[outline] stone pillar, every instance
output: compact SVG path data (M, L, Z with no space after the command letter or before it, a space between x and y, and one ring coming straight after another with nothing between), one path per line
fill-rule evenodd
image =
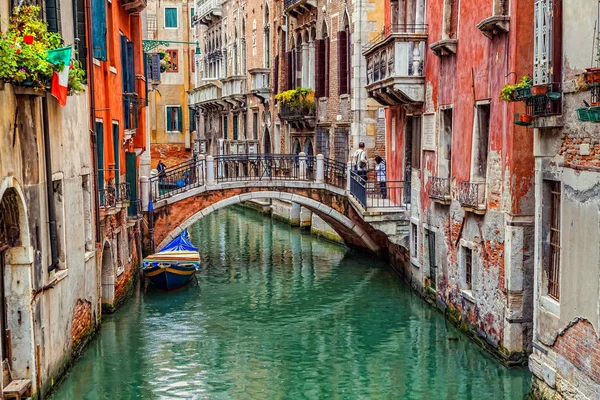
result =
M305 228L310 229L312 222L312 212L306 208L305 207L301 207L300 212L299 222L301 228Z
M300 226L301 218L301 208L302 208L299 204L295 203L291 203L290 216L290 222L291 226Z
M349 191L351 190L351 178L352 164L353 163L349 162L347 164L347 185L346 190Z
M197 159L198 160L195 166L196 172L196 178L197 182L201 185L205 185L206 183L205 167L206 163L206 156L204 155L199 155Z
M146 176L141 176L140 179L141 194L142 206L142 210L144 211L148 211L148 207L150 194L150 187L149 178Z
M302 180L306 179L306 173L307 167L306 160L306 153L300 151L299 156L299 174L298 179Z
M316 182L319 183L324 183L325 178L324 163L324 155L320 154L319 153L316 157Z
M209 156L206 157L206 163L205 161L206 169L206 184L209 185L214 185L215 183L214 168L214 161L213 157L209 155Z

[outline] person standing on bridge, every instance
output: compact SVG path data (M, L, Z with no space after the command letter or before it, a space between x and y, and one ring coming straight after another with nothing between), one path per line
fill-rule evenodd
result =
M366 173L367 164L367 160L364 142L360 142L357 149L354 154L353 159L353 170L362 178L366 181L367 177L367 171Z
M386 199L387 195L386 178L386 165L385 161L380 156L376 156L375 160L376 162L375 172L376 174L376 179L379 185L381 195L382 199Z
M166 166L162 161L160 159L157 165L157 169L160 182L161 181L163 180L166 175L165 168L166 170Z

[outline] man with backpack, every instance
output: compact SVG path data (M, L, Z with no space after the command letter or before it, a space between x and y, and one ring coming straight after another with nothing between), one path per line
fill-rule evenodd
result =
M366 181L367 177L367 171L366 173L367 165L367 160L364 142L360 142L357 149L354 154L353 159L353 170L362 178Z

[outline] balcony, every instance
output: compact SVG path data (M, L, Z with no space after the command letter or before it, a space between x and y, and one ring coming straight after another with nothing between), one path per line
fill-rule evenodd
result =
M425 90L425 78L423 72L425 48L428 35L426 25L392 25L386 27L380 34L363 49L363 54L367 61L367 82L366 89L370 97L374 98L383 105L388 106L418 104L423 103Z
M246 100L246 77L241 75L239 76L232 76L222 80L223 84L222 95L223 100L231 105L235 108L241 107L245 106Z
M279 114L280 118L290 124L293 128L297 129L314 128L315 126L315 109L307 106L297 107L292 107L286 104L280 103L279 105L280 109Z
M197 11L193 18L193 22L203 24L209 26L214 23L215 23L221 18L222 14L222 0L199 0L197 3Z
M284 0L284 7L285 11L291 15L291 16L296 17L306 12L310 12L317 7L317 0Z
M439 203L449 205L451 202L450 178L431 177L431 185L429 189L429 198Z
M222 109L225 104L221 101L222 97L222 92L221 83L217 80L210 80L202 85L189 91L188 92L188 104L191 106L197 106L204 110L215 109Z
M458 193L459 201L462 207L477 214L481 214L485 213L486 207L486 182L470 182L465 181L459 182Z
M263 104L267 102L270 98L271 93L270 82L270 69L266 68L256 68L247 70L251 76L252 82L251 80L252 86L250 93L259 98Z
M527 113L533 117L533 122L532 127L537 128L552 128L561 127L565 124L562 117L562 92L560 83L551 83L542 85L536 85L535 88L542 88L543 95L531 95L525 100Z
M138 119L140 102L144 102L144 99L140 99L137 93L124 93L123 96L124 125L124 132L125 140L129 139L134 136L138 127Z
M122 3L124 9L130 13L131 14L138 14L145 9L147 5L147 1L145 0L124 0Z

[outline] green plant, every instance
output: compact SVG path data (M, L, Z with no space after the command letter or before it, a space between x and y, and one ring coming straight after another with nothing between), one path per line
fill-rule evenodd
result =
M500 95L500 99L504 101L509 101L513 100L513 96L517 89L524 89L531 86L532 82L530 78L525 75L520 82L514 85L505 85L502 89Z
M286 105L291 109L295 111L301 111L308 110L312 113L315 109L315 95L314 90L308 88L298 87L298 88L286 91L280 93L275 96L276 100Z
M47 51L63 47L62 35L48 31L46 22L40 19L40 7L27 5L15 8L9 22L8 30L0 36L0 79L15 84L33 86L40 90L45 90L50 84L54 71L60 71L65 66L59 65L52 65L47 59ZM77 93L83 90L85 75L80 63L76 63L69 72L69 94Z
M161 72L165 72L166 70L171 68L171 61L169 53L164 50L159 50L158 53L160 56L160 66Z

